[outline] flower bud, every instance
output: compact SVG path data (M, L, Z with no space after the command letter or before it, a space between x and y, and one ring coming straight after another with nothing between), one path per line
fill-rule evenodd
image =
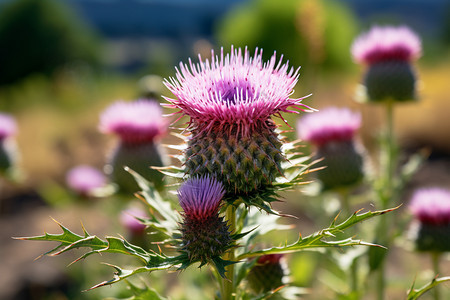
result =
M95 191L96 190L105 187L107 180L104 174L97 169L90 166L85 165L81 165L73 168L68 171L66 175L66 183L69 188L80 196L87 198L92 197Z
M15 142L12 138L16 133L17 129L16 121L13 117L8 114L0 113L0 175L10 172L14 165L17 159L17 150Z
M219 257L233 246L233 240L228 229L229 227L222 217L219 216L219 210L220 204L225 192L221 183L209 176L188 179L178 190L178 195L180 204L183 209L183 221L181 225L182 239L182 243L179 250L187 254L190 262L195 262L200 261L202 265L205 264L215 257Z
M252 291L259 294L273 290L282 286L286 284L287 273L288 273L287 267L284 261L284 255L280 254L270 254L261 256L257 259L256 264L252 267L247 275L247 280Z

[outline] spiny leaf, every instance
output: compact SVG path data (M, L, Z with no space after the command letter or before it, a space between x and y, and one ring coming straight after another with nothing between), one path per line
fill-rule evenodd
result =
M370 211L359 214L356 212L345 221L338 225L333 221L330 227L322 230L303 238L300 236L298 240L294 243L283 247L275 247L258 251L246 253L238 256L238 260L246 258L264 255L268 254L287 253L310 249L328 247L344 247L357 245L374 246L382 247L382 246L357 240L351 238L335 241L328 241L323 239L329 237L334 237L335 234L340 233L344 230L358 223L371 218L377 216L390 212L397 208L392 209L389 209L377 211Z
M163 199L159 193L153 188L150 183L137 173L130 169L126 170L133 176L138 184L142 191L140 194L144 197L145 203L151 207L154 211L158 212L159 216L152 215L152 219L148 220L148 225L152 226L156 229L170 236L178 229L178 224L181 220L180 215L172 207L171 203L168 201Z
M104 286L113 284L123 280L129 277L140 273L156 271L157 270L163 270L171 268L173 266L169 263L165 264L161 264L157 266L144 266L129 270L123 269L117 266L109 264L104 264L110 266L117 270L116 271L113 279L106 281L104 281L88 289L89 290L95 289Z
M407 300L415 300L417 299L430 290L435 287L440 283L450 281L450 276L446 277L434 278L433 280L422 287L418 289L414 289L414 282L413 285L409 291L407 296Z

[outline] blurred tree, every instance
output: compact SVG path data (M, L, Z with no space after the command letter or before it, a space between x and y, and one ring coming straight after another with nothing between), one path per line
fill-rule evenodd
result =
M33 73L41 73L49 75L58 67L72 61L82 61L92 65L99 64L98 40L92 30L81 21L62 1L50 0L16 0L4 5L0 14L0 85L11 84Z
M286 0L282 1L262 0L252 0L238 6L227 14L217 25L217 37L220 43L226 47L233 45L241 47L247 46L251 49L258 47L263 48L267 59L275 51L286 56L294 66L300 66L316 67L323 70L337 69L341 70L352 67L349 52L349 48L356 33L356 20L349 10L342 3L332 0Z

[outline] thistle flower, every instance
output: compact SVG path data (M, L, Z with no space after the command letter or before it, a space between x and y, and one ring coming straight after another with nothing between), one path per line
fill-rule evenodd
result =
M409 208L415 219L412 228L417 249L420 251L426 251L441 252L450 251L450 190L436 187L432 188L422 188L415 191L410 201Z
M355 135L361 124L361 115L346 108L329 107L313 114L306 115L298 121L298 132L300 139L310 142L317 148L316 158L323 158L323 160L314 166L325 166L327 167L314 173L322 183L324 189L330 189L337 188L354 184L360 181L363 177L363 155L362 146L355 140Z
M288 269L286 264L284 260L284 254L270 254L261 256L257 259L256 263L250 270L247 276L247 280L251 289L257 294L259 294L273 290L274 290L286 284L287 274L288 276Z
M184 211L183 216L183 223L181 224L182 240L180 251L186 254L190 263L200 261L202 266L203 265L218 258L233 246L233 240L228 229L229 227L219 214L219 208L225 192L222 184L213 178L208 176L202 177L194 177L189 179L182 185L178 191L179 202Z
M148 216L143 210L133 207L127 209L122 211L120 215L120 221L123 226L133 235L140 235L145 232L146 225L139 221L136 217L139 218L147 218Z
M105 175L97 169L93 167L86 165L79 165L69 170L66 175L66 182L67 186L79 195L83 197L89 197L93 196L93 192L97 189L101 188L105 186L107 182Z
M225 55L222 49L219 59L212 50L211 60L203 61L200 55L198 65L189 60L189 65L180 64L176 77L165 81L166 85L176 98L165 98L170 102L169 107L179 109L179 114L190 117L188 130L192 133L185 156L185 172L190 175L197 175L211 174L223 183L227 192L233 194L247 194L272 184L276 177L284 174L280 163L286 160L281 149L282 143L275 130L277 126L272 119L273 115L281 117L281 112L296 112L309 108L301 102L304 97L295 99L290 98L299 76L299 69L295 70L282 63L282 56L278 62L275 53L267 63L262 61L262 51L257 50L252 58L247 48L243 51L232 47L230 54Z
M358 63L369 66L367 72L364 78L364 83L367 95L366 96L369 101L383 101L387 100L400 101L412 100L416 98L416 76L411 63L421 56L421 42L417 35L406 26L396 27L387 26L383 27L374 26L371 30L357 38L353 44L351 50L354 60Z
M167 123L162 116L162 110L160 106L156 101L146 100L138 100L133 102L118 101L109 106L101 115L99 129L104 133L111 133L115 134L120 138L120 142L110 157L108 165L106 169L112 181L118 185L120 189L126 192L132 193L137 191L138 187L131 175L126 172L123 168L127 166L141 175L154 184L157 189L162 189L164 184L163 179L163 175L159 172L150 168L150 166L155 166L159 167L166 164L166 159L165 154L159 143L159 138L164 135L167 129Z
M17 133L17 125L15 119L11 115L4 113L0 113L0 174L8 172L13 166L17 158L17 152L15 143L11 138Z

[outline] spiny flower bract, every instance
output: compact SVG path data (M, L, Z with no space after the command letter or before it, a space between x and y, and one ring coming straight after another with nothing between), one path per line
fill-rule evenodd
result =
M422 49L421 48L421 42L419 38L412 30L405 26L394 27L392 26L374 26L367 32L359 36L354 42L351 49L352 54L355 61L362 64L373 64L379 62L392 60L411 61L420 57Z

